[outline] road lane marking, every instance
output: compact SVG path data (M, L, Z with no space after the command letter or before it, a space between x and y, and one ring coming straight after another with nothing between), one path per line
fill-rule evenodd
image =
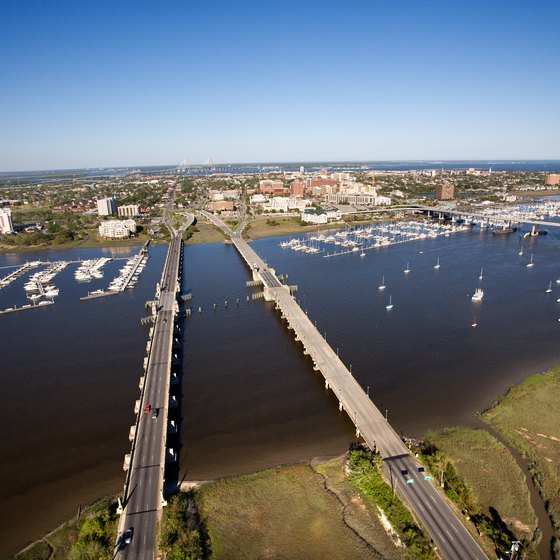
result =
M448 530L446 530L446 532L449 536L451 540L455 540L454 539Z

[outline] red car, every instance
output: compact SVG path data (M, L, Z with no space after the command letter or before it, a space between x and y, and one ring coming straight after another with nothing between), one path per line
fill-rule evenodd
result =
M150 413L151 409L151 404L146 404L144 411L145 414Z

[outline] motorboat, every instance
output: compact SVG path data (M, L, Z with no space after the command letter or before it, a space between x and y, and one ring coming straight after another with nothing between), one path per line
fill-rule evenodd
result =
M477 302L482 301L482 300L484 296L484 292L481 288L477 288L475 292L471 298L473 302L474 301Z

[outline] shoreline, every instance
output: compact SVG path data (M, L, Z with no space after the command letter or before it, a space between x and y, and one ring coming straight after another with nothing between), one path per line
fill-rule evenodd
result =
M231 481L245 477L258 476L270 470L288 468L298 465L313 465L322 462L327 462L339 458L341 454L323 455L286 464L272 465L257 470L253 470L228 476L219 477L205 480L186 480L179 486L178 491L186 491L206 485L222 481ZM480 428L484 430L492 437L496 437L495 431L500 435L499 440L506 439L504 435L481 416L493 411L514 391L521 391L531 384L530 380L537 376L544 376L551 373L551 370L560 366L556 366L537 373L527 373L519 383L513 384L500 395L494 399L492 404L484 412L475 414L476 420ZM48 540L50 536L69 525L77 522L76 517L65 520L40 538L30 543L11 556L12 560L43 542L51 546ZM104 496L83 507L80 506L81 511L92 510L109 500L116 500L118 494ZM526 481L528 490L530 485L533 486L533 482L529 477ZM508 449L514 460L519 463L518 458ZM531 394L530 386L527 394ZM524 462L528 460L523 458Z

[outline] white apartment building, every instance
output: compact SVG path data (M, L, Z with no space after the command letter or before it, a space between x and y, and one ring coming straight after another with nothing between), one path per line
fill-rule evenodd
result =
M307 209L303 211L300 215L302 222L314 224L325 224L332 221L340 220L341 216L341 211L335 208L322 210L312 209Z
M274 210L278 212L286 212L290 210L294 210L303 211L306 207L310 205L310 201L297 198L293 197L272 197L267 204L263 205L263 209L266 211Z
M136 233L136 223L131 218L123 221L115 220L104 222L99 226L99 234L103 237L114 239L124 239L129 237L131 233Z
M140 212L140 206L132 203L131 205L119 206L117 210L118 210L118 216L127 218L131 217L138 216Z
M99 199L97 202L98 216L107 216L115 214L117 211L117 204L115 198L111 197L109 198Z
M0 208L0 234L8 234L14 232L12 218L12 210L9 208Z

